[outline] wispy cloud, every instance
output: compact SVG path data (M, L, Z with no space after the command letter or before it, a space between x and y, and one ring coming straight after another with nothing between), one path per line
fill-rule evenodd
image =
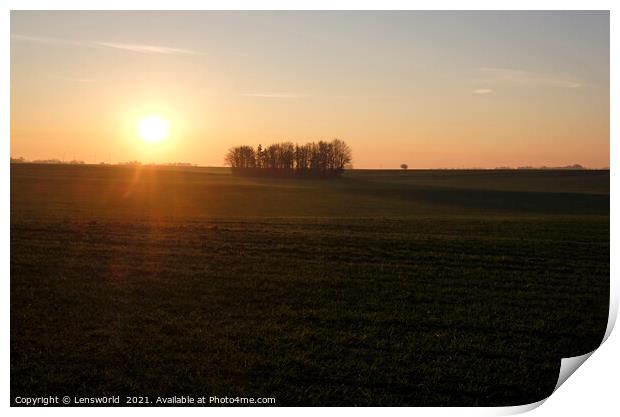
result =
M146 54L190 55L203 55L203 53L198 51L157 45L151 45L115 42L93 41L78 41L72 40L16 34L11 34L11 39L29 42L45 44L60 45L93 48L109 48L139 53Z
M583 85L579 82L545 74L516 69L481 67L479 70L481 77L480 81L487 83L493 83L497 84L504 83L553 87L558 88L578 88Z
M303 98L303 96L301 95L289 93L285 93L271 92L264 93L260 92L262 93L244 93L241 95L249 97L268 98L279 98L283 99L290 98Z
M482 95L494 93L492 89L480 88L482 89L477 89L473 90L473 93L478 95Z
M147 54L166 54L181 55L185 54L190 55L203 55L200 52L191 50L152 45L130 44L125 43L103 42L94 42L94 44L101 46L106 47L125 50L135 52Z

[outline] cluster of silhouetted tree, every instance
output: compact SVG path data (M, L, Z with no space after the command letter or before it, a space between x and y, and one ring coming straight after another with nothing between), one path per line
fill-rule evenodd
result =
M340 175L351 162L352 158L351 148L342 140L335 139L330 142L323 141L307 143L300 145L289 142L275 143L264 148L259 144L256 149L248 145L234 147L229 150L225 158L226 164L230 166L235 173L250 175L288 175L329 177Z

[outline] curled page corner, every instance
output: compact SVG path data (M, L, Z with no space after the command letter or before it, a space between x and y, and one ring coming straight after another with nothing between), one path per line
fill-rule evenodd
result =
M618 307L620 303L620 293L615 285L616 285L612 279L610 282L610 303L608 317L608 321L606 331L601 344L607 340L611 333L615 325L617 317L618 311Z
M510 406L498 408L498 413L494 415L513 415L522 414L531 411L535 409L541 405L546 401L548 397L541 400L531 403L522 405L514 406Z
M583 355L561 359L561 364L557 383L552 393L547 397L535 402L523 405L503 407L497 409L498 413L494 415L513 415L525 413L533 410L542 405L566 380L595 352L593 351Z
M511 406L498 408L498 415L514 415L528 412L540 406L578 369L597 349L583 355L573 357L563 358L561 360L561 364L557 383L551 394L547 397L533 403L515 406ZM603 341L603 343L606 339L606 336Z
M579 356L564 358L561 359L561 364L557 382L553 392L547 397L532 403L514 406L500 407L489 413L489 415L514 415L528 412L540 406L573 374L596 350L595 348L593 351ZM620 303L620 296L615 289L612 280L610 290L611 296L610 301L608 319L606 330L599 346L603 344L608 338L615 326L618 311L618 307Z
M595 348L593 351L579 356L564 358L562 358L560 370L557 383L553 391L554 392L596 351ZM615 325L618 309L618 295L616 291L613 291L613 285L610 289L611 295L606 331L599 346L603 344L607 340ZM536 407L546 400L546 399L541 402L532 404L537 404Z
M576 370L596 351L594 350L590 352L583 355L572 357L566 358L562 358L560 370L557 382L553 392L555 392Z

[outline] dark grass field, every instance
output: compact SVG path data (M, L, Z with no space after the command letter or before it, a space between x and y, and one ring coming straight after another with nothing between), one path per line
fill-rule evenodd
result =
M236 178L223 169L191 169L84 166L11 165L11 395L115 395L170 396L174 395L276 397L276 405L519 405L548 397L556 384L561 358L583 354L597 348L605 331L609 296L609 171L352 171L335 180L304 180Z

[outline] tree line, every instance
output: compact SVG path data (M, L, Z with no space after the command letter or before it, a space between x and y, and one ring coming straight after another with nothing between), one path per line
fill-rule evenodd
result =
M289 175L312 176L339 176L352 161L352 150L343 140L335 139L329 142L324 141L312 142L300 145L289 142L274 143L264 148L259 144L256 149L251 146L245 145L230 148L225 157L225 163L232 168L234 173L254 175Z

